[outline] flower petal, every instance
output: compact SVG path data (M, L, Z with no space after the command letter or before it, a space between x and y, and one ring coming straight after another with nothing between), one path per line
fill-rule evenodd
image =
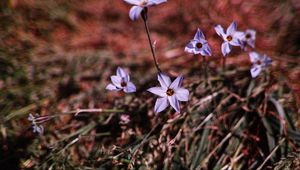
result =
M127 82L127 86L124 88L124 92L129 93L136 92L136 86L131 82Z
M169 96L167 97L170 104L176 111L176 112L180 113L180 107L179 102L174 94L173 96Z
M224 30L222 26L221 25L217 25L216 27L215 25L215 29L216 33L224 39L226 37L226 33L225 35Z
M229 35L233 35L237 29L237 25L235 21L233 21L227 29L226 34Z
M121 88L117 88L116 86L112 84L108 84L106 87L106 90L114 91L118 91L122 89Z
M168 1L166 0L149 0L149 2L151 2L155 4L156 5L166 2Z
M183 80L183 76L181 75L179 76L174 80L170 86L170 88L175 90L176 89L180 87L181 87Z
M222 53L224 57L228 55L226 54L229 54L231 50L232 46L227 42L223 42L222 45L221 50L222 48Z
M143 8L138 6L134 6L130 9L129 16L132 21L133 21L137 20L139 17L143 9Z
M116 75L112 76L111 75L111 80L114 85L115 86L119 88L121 88L121 86L122 78L118 76L114 76Z
M123 68L119 67L117 69L117 73L116 71L117 76L122 77L120 78L124 78L125 82L128 82L130 79L128 74Z
M158 76L158 80L160 84L162 87L167 89L170 85L171 84L171 80L170 77L169 77L163 73L159 73Z
M195 54L195 41L190 41L186 46L184 50L186 52Z
M188 101L189 99L189 91L187 89L181 88L177 88L175 92L175 94L176 98L180 101Z
M194 40L198 40L205 39L205 37L202 31L198 28L196 33L194 37Z
M168 89L165 89L161 87L151 87L153 88L148 88L150 89L146 90L152 93L161 97L166 97L167 96L166 91Z
M203 46L201 53L202 56L211 56L212 54L210 47L209 48L208 44L207 44Z
M141 2L141 0L123 0L127 3L133 5L139 5Z
M168 107L169 103L167 97L163 97L165 98L158 98L156 101L154 109L155 113L158 113L164 110Z
M260 61L260 55L258 53L254 52L250 52L249 55L251 63L256 63L259 59Z
M229 41L229 44L233 46L242 46L242 41L239 39L235 37L233 37L232 41Z
M262 67L259 65L253 65L251 69L251 74L252 78L254 78L258 76L262 70Z

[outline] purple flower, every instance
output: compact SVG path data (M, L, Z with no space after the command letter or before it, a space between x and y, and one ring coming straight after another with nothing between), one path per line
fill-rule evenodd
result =
M241 46L244 51L246 48L246 46L251 46L249 47L255 48L256 32L257 31L250 29L248 29L244 32L237 31L235 34L236 37L240 37L241 43L242 41L242 46Z
M262 70L266 69L270 64L271 66L272 60L268 56L264 54L262 55L256 52L250 52L249 54L250 60L252 64L251 73L252 78L254 78L258 76Z
M134 21L137 20L141 13L145 7L149 7L155 5L157 5L168 1L166 0L123 0L126 2L134 6L130 9L129 15L130 19Z
M241 38L236 35L237 26L236 22L232 22L228 28L227 29L225 34L223 27L220 25L215 26L215 31L216 31L218 35L222 37L224 41L221 48L222 49L222 53L224 57L228 54L229 54L232 48L232 46L241 46L242 44L240 40Z
M34 134L35 133L43 134L44 130L44 127L39 123L43 123L41 122L47 119L44 117L39 117L38 113L37 115L36 113L36 117L34 116L30 113L28 117L28 120L31 121L33 130Z
M185 48L185 51L190 53L197 54L201 54L203 56L211 56L211 50L205 37L202 31L198 28L198 29L193 39L193 40L190 41Z
M171 84L171 78L166 75L162 73L158 73L158 80L161 86L162 87L153 87L148 89L148 91L159 96L159 97L156 101L154 109L156 113L158 113L164 110L168 107L169 103L179 114L180 110L179 101L188 101L189 95L189 91L186 89L181 87L183 79L183 76L178 76Z
M126 93L131 93L136 91L136 87L131 81L130 83L130 78L128 74L120 67L118 67L117 70L116 75L111 76L111 79L112 83L108 84L106 88L108 90L114 91L118 91L122 90Z

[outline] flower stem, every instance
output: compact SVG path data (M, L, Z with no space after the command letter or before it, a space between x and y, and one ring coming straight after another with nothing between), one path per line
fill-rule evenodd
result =
M149 29L147 19L147 8L144 8L144 9L141 14L142 18L144 22L144 25L146 30L147 36L149 43L152 54L153 59L155 66L159 73L161 72L161 69L159 67L159 63L158 65L157 59L154 48L152 42Z
M222 61L223 63L222 62L223 72L227 71L226 70L226 57L221 58L223 59Z
M207 83L208 76L207 69L207 64L206 57L204 56L202 56L203 60L204 70L205 82Z

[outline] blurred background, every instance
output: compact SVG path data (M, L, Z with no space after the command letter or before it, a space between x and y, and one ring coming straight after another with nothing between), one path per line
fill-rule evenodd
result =
M76 131L77 127L88 124L91 120L88 115L81 118L75 119L71 116L63 116L45 126L47 136L40 136L32 133L31 124L27 120L28 113L38 113L42 115L50 115L81 108L126 108L130 112L141 112L146 115L141 115L135 119L133 130L135 134L144 134L152 128L148 120L143 117L154 116L151 110L154 102L145 91L149 87L156 84L155 78L156 74L142 20L132 22L128 15L131 6L120 0L107 1L101 0L1 0L0 5L0 136L0 167L7 169L33 168L46 162L48 156L53 148L62 148L67 144L61 138ZM283 80L276 84L287 88L290 107L296 110L300 105L300 0L283 0L279 1L269 0L169 0L168 2L149 9L149 25L152 38L156 43L156 50L161 68L173 76L181 74L187 75L186 84L197 79L198 75L202 74L200 70L195 69L195 63L202 63L202 58L197 58L184 52L184 47L194 35L198 27L203 31L211 47L213 55L209 60L209 67L213 70L219 68L221 61L221 38L215 33L214 26L219 23L225 28L233 21L237 22L239 30L253 29L257 31L256 47L255 51L266 54L274 60L271 70L274 79ZM69 151L73 161L83 165L84 155L88 155L97 142L99 147L121 145L135 140L122 133L122 126L118 125L119 118L113 117L92 131L91 134L103 134L98 140L84 139L81 143L84 149L73 148ZM132 80L138 87L138 94L127 96L117 93L108 93L104 88L110 82L109 76L114 73L118 65L123 67L132 74ZM250 67L247 53L235 48L227 59L228 67ZM107 115L96 117L99 122L105 122L111 116ZM148 112L136 111L142 104L147 104ZM294 114L295 126L300 128L298 116Z

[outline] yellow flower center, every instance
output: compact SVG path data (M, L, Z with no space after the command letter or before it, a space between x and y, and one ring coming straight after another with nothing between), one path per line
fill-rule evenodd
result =
M230 35L226 37L227 41L232 41L233 37Z
M172 89L168 89L166 93L168 96L172 96L174 94L174 90Z
M147 5L148 1L149 0L142 0L140 4L140 6L144 7L145 6Z

